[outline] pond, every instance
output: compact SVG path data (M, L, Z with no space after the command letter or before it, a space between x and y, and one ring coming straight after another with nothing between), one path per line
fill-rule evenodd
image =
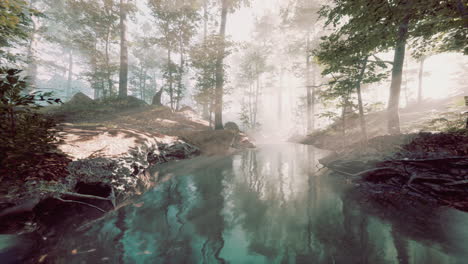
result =
M317 161L328 153L310 146L291 144L263 145L257 149L223 157L200 157L195 159L170 163L153 169L161 180L160 184L130 204L96 222L86 230L62 232L52 246L48 244L40 249L41 254L30 260L36 264L40 259L45 263L278 263L434 263L464 263L468 257L468 214L450 209L416 208L408 209L391 206L379 206L372 202L354 199L352 182L321 168Z

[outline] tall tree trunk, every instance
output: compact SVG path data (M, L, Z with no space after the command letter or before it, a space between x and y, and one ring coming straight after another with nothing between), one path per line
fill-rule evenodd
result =
M159 91L158 90L154 96L153 95L152 105L158 106L162 106L161 98L162 96L163 91L163 87L161 87Z
M143 82L142 84L143 78L143 66L141 66L139 70L139 82L138 86L140 93L140 99L143 100Z
M280 125L282 125L282 114L283 108L282 110L283 101L282 103L283 87L283 81L284 69L282 66L280 70L279 82L277 98L277 108L278 112L277 113Z
M364 60L358 79L358 81L356 84L358 99L358 104L360 121L361 131L362 131L364 143L367 145L368 140L367 127L366 121L365 118L363 104L361 87L361 83L364 76L367 65L368 59L368 55Z
M168 83L170 102L170 106L173 111L174 109L174 96L173 85L172 70L171 53L171 49L168 49L167 60L168 74L169 76Z
M221 42L219 46L216 63L216 76L215 99L215 110L214 108L215 116L215 129L219 130L224 128L223 127L222 113L223 107L223 97L224 91L223 87L224 83L224 67L223 62L225 54L225 35L227 19L228 5L228 0L222 0L221 16L221 20L219 38Z
M30 86L27 90L32 91L37 84L37 62L35 57L36 35L38 30L37 26L37 22L35 17L32 17L32 30L30 34L30 38L28 46L27 57L27 62L28 66L27 70L28 82ZM30 8L33 8L33 4L37 1L33 0L30 3Z
M464 0L457 0L457 8L460 14L465 27L468 27L468 14L466 2L466 0L464 4Z
M402 80L402 74L405 57L405 50L407 38L408 37L409 15L407 15L399 26L394 55L392 74L391 84L390 89L390 95L387 112L388 118L388 132L391 134L397 134L401 133L400 129L399 108L400 97Z
M426 59L426 56L422 56L420 60L419 70L418 79L418 104L421 104L422 102L423 97L422 93L423 83L424 63Z
M141 100L145 101L146 97L146 85L147 75L147 71L146 68L143 72L142 82L143 80L142 87L142 96Z
M94 39L94 43L93 52L90 57L91 67L92 72L95 74L97 70L97 55L96 57L97 51L97 43L96 39ZM92 87L95 91L94 95L94 99L99 99L102 95L100 89L97 77L94 75L92 78Z
M307 124L307 130L306 134L308 134L312 133L314 129L313 118L313 110L312 87L310 80L310 69L311 65L309 52L310 46L310 33L311 32L307 31L306 44L306 70L305 74L306 78L306 89L307 93L306 104L306 108L307 114L306 112Z
M255 129L257 126L258 105L260 90L260 74L257 73L257 79L255 95L254 115L253 125Z
M112 74L110 64L109 47L110 49L110 36L111 30L110 28L111 27L107 28L107 32L105 44L105 60L106 66L107 78L108 88L110 96L112 96L114 95L114 91L112 78Z
M73 69L73 52L70 48L69 55L69 59L68 72L68 76L66 93L66 97L69 98L73 95L71 95L72 91L72 87Z
M205 45L207 40L208 22L208 0L204 0L203 7L203 26L203 41Z
M120 64L119 87L119 97L126 97L128 93L127 89L128 81L128 55L127 32L127 11L126 0L120 0L120 31L121 35L120 48Z
M181 38L180 43L180 62L179 73L178 86L176 102L176 110L179 110L181 97L182 97L183 83L184 65L184 52L183 41Z
M342 135L343 143L342 141L343 146L343 150L346 146L346 117L347 101L344 97L343 99L342 116L341 115L342 121Z

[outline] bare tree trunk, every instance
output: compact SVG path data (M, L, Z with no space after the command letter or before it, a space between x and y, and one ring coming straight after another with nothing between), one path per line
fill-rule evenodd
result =
M464 4L464 0L457 0L457 8L460 13L463 22L465 27L468 27L468 12L466 6L466 0Z
M367 127L364 112L362 96L361 85L362 80L364 76L367 65L368 58L367 56L364 60L360 73L357 84L356 84L358 99L358 104L360 121L361 131L362 129L364 143L367 145L368 140Z
M68 73L67 87L66 92L66 96L68 100L72 95L71 92L72 94L73 69L73 52L70 48L69 54L69 58Z
M204 0L203 5L203 23L204 28L203 29L203 41L205 45L206 43L207 38L208 18L208 0Z
M180 101L182 96L183 82L184 64L184 52L183 41L181 38L180 43L180 63L179 72L178 87L176 101L176 109L178 112L180 105Z
M107 28L107 32L105 46L105 58L106 62L107 80L110 97L114 95L113 83L112 78L112 73L110 67L109 45L110 41L110 33L111 29L109 28Z
M140 99L144 100L143 99L143 91L142 87L143 71L143 66L141 66L139 70L139 77L138 75L139 82L138 86L140 93Z
M256 77L257 75L256 82L256 86L254 98L255 98L254 104L253 123L253 128L256 128L257 126L257 122L258 106L258 102L260 90L260 74L258 70L258 65L256 65Z
M388 132L391 134L397 134L401 133L400 129L399 108L400 98L402 79L402 74L405 57L405 50L407 37L408 33L409 19L409 15L407 15L402 22L399 27L394 56L392 73L392 77L390 89L390 95L387 112L388 116Z
M128 87L127 89L128 81L128 55L127 32L127 13L126 0L120 0L120 31L121 35L120 48L120 64L119 87L119 97L126 97L128 93Z
M310 34L308 30L307 34L306 43L306 73L305 71L306 79L306 85L307 97L306 99L307 103L306 108L307 114L306 112L307 124L307 134L309 134L313 132L314 128L312 112L313 112L312 97L312 92L310 80L310 69L311 65L309 53L310 45Z
M282 125L282 111L283 111L282 107L283 103L282 99L283 91L283 82L284 68L282 67L281 66L279 80L277 104L278 104L277 108L278 112L277 113L280 125Z
M32 17L31 22L32 20L32 30L30 34L30 39L28 47L27 58L27 62L28 66L27 70L28 82L30 86L28 89L30 92L37 84L37 62L35 56L35 54L36 36L38 30L37 27L37 22L35 17ZM33 4L37 1L33 0L30 3L30 8L33 8Z
M147 72L146 68L143 72L143 78L142 76L143 81L142 92L142 98L141 98L144 102L146 98L146 82L147 76Z
M424 65L425 59L426 61L426 56L422 56L420 60L419 72L418 77L418 104L421 104L422 102L423 97L422 93L423 81Z
M167 64L169 77L168 83L170 102L170 106L173 111L174 109L174 96L173 85L172 70L171 53L171 49L168 49L168 55L167 60L168 60Z
M224 81L224 67L223 62L225 54L225 35L227 19L228 5L228 0L222 0L221 16L221 20L219 38L221 42L219 46L216 63L216 76L215 99L215 110L214 108L215 116L215 129L222 130L223 128L222 112L223 108L223 101L224 87L223 89Z
M152 105L161 106L162 106L161 98L163 91L163 87L161 87L159 91L158 90L154 96L153 95Z
M343 99L342 116L342 132L343 146L343 150L346 146L346 113L347 101L344 97Z

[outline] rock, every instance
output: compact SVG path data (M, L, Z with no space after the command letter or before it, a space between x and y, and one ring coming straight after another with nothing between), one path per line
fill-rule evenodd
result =
M119 97L106 100L105 99L103 103L113 107L118 109L116 110L143 107L148 105L146 102L135 97L131 96L126 96L128 97L121 98Z
M69 174L66 179L66 185L75 188L78 183L85 184L102 184L104 189L106 185L113 189L118 203L123 201L132 196L145 190L149 186L155 183L158 179L142 175L150 166L169 161L194 157L200 152L197 148L175 137L147 133L125 129L109 129L99 128L91 130L85 130L81 128L68 129L64 139L65 143L59 146L61 150L69 155L73 160L68 167Z
M189 111L195 113L197 112L191 107L189 106L184 106L182 107L178 110L178 112L182 112Z
M239 127L236 123L232 122L227 122L224 127L225 130L230 130L235 132L239 132L240 131Z
M86 95L81 92L77 92L67 103L69 105L87 105L94 104L95 102L95 101Z
M238 149L242 149L255 148L255 146L250 140L247 135L246 135L243 133L239 133L239 134L235 136L234 141L232 145L233 148Z
M184 141L180 140L176 140L169 143L162 143L158 145L160 153L160 157L163 157L165 162L173 160L176 160L192 158L200 154L200 150L194 146L186 143Z

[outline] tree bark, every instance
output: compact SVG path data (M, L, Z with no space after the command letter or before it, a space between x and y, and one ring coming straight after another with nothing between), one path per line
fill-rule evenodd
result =
M105 57L107 76L107 80L110 97L114 95L113 83L112 78L112 72L111 72L109 51L110 35L111 31L110 26L108 29L107 27L107 32L105 46Z
M184 50L183 41L181 38L180 43L180 63L179 72L178 87L176 101L176 111L178 111L180 106L180 101L182 98L183 81L184 67L185 63L184 62Z
M71 96L72 90L73 72L73 52L70 48L69 55L69 59L68 72L68 76L66 93L66 97L69 99L72 95Z
M128 83L128 55L127 32L127 14L126 0L120 0L120 31L121 35L120 48L120 64L119 87L119 97L126 97L128 93L127 85Z
M228 0L222 0L221 17L221 21L219 37L219 41L221 42L219 46L216 63L216 76L215 99L215 110L214 108L215 116L215 129L222 130L223 128L222 112L223 108L223 101L224 87L223 89L224 81L224 67L223 63L225 50L225 35L227 19L228 5Z
M426 57L424 56L422 57L421 57L419 70L418 79L418 102L419 104L422 103L423 96L422 93L423 81L424 63L426 59Z
M173 111L174 109L174 96L173 85L172 72L171 53L171 49L168 49L167 60L168 74L169 76L168 83L170 102L170 106Z
M399 110L400 97L402 80L402 76L403 66L405 58L405 51L406 43L408 35L408 28L410 19L408 14L403 20L399 27L398 32L395 49L394 56L392 73L392 77L390 89L390 95L387 112L388 120L388 132L391 134L399 134L401 133L400 129Z
M31 33L30 34L30 41L28 46L27 61L28 66L27 71L27 75L29 80L28 82L30 86L27 90L31 91L33 90L37 83L37 63L34 52L34 48L36 44L36 39L37 27L36 22L34 18L32 18L32 24L33 28Z
M146 68L143 72L142 81L143 82L142 85L142 96L141 100L145 101L146 97L146 82L147 76L147 72Z
M368 55L364 60L356 86L358 98L358 104L360 121L361 131L362 129L364 143L367 145L368 140L367 127L364 112L362 96L361 85L362 80L364 76L367 65L368 57Z
M307 119L307 130L306 134L308 134L312 133L314 129L313 118L312 92L310 80L310 66L311 66L309 53L310 45L310 34L311 33L307 32L306 45L306 73L305 71L306 79L307 103L306 107L307 111L306 115Z
M161 98L162 96L163 91L163 87L161 87L159 91L158 90L154 96L153 95L152 105L158 106L162 106Z
M278 92L277 97L278 95L277 102L278 106L277 107L278 112L277 113L279 121L279 124L282 125L282 118L283 120L282 114L283 108L282 110L283 100L282 96L283 94L283 82L284 68L282 67L281 66L279 80Z

